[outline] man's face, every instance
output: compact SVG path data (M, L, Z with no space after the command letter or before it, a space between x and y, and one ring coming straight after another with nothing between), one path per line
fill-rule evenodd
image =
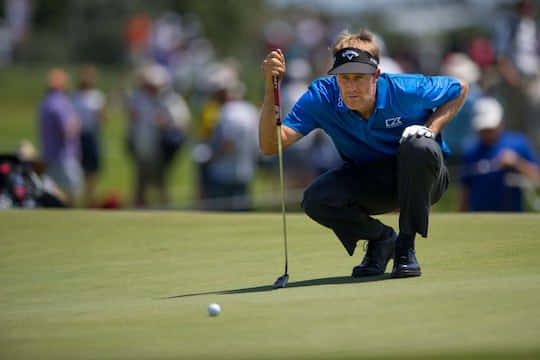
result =
M342 99L349 109L363 111L365 107L373 102L376 96L376 85L377 79L380 73L380 69L374 74L337 74L337 81L340 91Z
M500 126L496 128L486 129L485 129L478 131L478 135L480 139L481 142L489 146L490 146L496 143L499 137L501 130Z

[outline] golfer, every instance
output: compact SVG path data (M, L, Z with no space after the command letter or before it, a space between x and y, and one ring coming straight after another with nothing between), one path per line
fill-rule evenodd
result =
M441 131L463 105L468 89L467 84L454 78L439 76L381 74L379 67L379 50L370 31L363 31L358 34L341 33L333 48L334 63L327 76L314 80L286 117L281 128L282 143L285 148L317 128L323 129L331 138L344 161L343 165L321 175L305 190L302 205L305 212L315 221L333 230L351 257L359 240L368 240L367 250L362 262L352 270L352 277L378 275L384 273L389 259L394 258L392 277L421 276L421 269L415 254L415 237L417 233L424 237L428 235L428 222L430 207L439 200L447 188L449 177L443 157L450 153L441 136ZM259 129L260 150L267 155L275 154L278 150L274 114L273 76L282 77L286 70L285 58L281 50L274 50L267 55L262 65L266 85L264 101ZM399 210L399 236L395 230L371 216L391 212Z

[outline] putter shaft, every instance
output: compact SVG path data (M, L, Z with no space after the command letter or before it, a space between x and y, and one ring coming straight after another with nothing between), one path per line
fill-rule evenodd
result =
M276 281L276 285L282 279L286 279L281 287L285 287L286 283L288 280L288 250L286 226L285 192L283 169L283 154L281 132L281 107L279 83L279 79L277 76L273 76L274 104L274 111L276 123L276 131L278 147L278 155L280 178L281 199L282 207L282 213L283 233L285 257L285 272L283 276Z
M281 134L281 125L276 126L277 130L278 148L279 167L280 175L281 198L282 208L283 237L284 241L285 261L285 274L288 274L288 246L287 241L286 220L285 197L285 193L283 173L282 145Z

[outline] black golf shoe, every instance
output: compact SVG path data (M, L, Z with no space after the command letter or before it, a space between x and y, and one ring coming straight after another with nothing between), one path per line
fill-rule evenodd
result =
M397 234L392 230L391 234L387 237L381 240L369 241L367 247L367 251L360 265L354 267L352 273L352 277L359 277L379 275L385 272L387 264L394 254L395 242L397 238Z
M399 278L421 276L421 269L415 255L415 251L413 248L409 248L406 252L398 251L394 260L394 264L391 276L394 278Z

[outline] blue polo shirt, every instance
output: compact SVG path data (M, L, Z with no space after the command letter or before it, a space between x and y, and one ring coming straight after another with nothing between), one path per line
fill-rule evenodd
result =
M435 109L459 96L462 87L456 79L442 76L431 77L413 74L381 74L377 82L376 104L373 112L367 120L358 113L347 108L341 97L336 76L320 78L312 82L307 91L298 101L282 123L305 136L317 127L323 129L332 139L338 151L344 160L358 164L363 164L384 159L396 155L399 147L399 141L405 128L412 125L424 125ZM436 140L445 154L449 154L449 150L439 133Z

